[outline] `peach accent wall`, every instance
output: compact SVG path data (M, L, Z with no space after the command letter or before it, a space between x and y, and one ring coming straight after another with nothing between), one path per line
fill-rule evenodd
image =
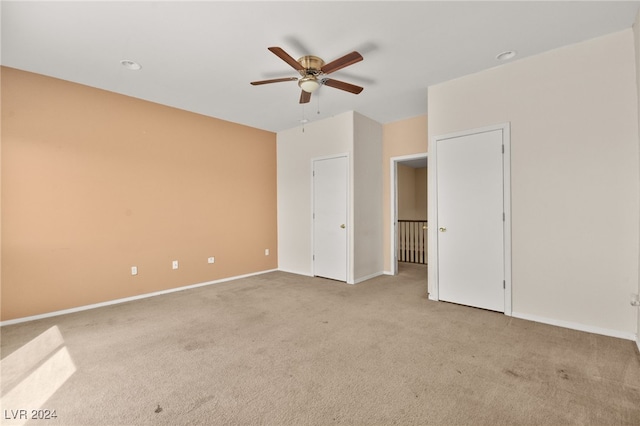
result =
M397 174L397 195L398 208L397 212L399 220L427 220L427 168L415 168L398 163Z
M415 117L383 125L383 158L382 162L383 178L383 226L384 270L388 272L391 270L390 257L391 246L390 235L391 230L390 223L391 220L390 215L391 204L390 197L390 159L394 157L415 154L426 153L428 148L427 119L427 115L421 115Z
M1 320L9 320L277 268L276 134L88 87L9 68L2 68L2 281ZM178 270L171 269L172 259L180 261ZM132 277L130 267L138 266L138 275ZM215 264L206 263L209 256L215 256Z
M424 219L426 220L428 216L427 213L427 208L428 204L427 199L427 168L419 168L415 170L415 180L416 190L415 194L416 200L416 208L417 216L419 220Z

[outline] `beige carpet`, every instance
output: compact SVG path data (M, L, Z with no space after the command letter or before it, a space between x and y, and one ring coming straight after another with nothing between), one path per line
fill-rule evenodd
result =
M634 342L539 324L473 308L429 301L426 297L426 268L418 265L403 265L399 277L384 276L353 286L337 282L276 272L173 294L2 328L3 424L26 423L5 419L21 409L56 410L54 420L30 420L25 424L102 425L214 425L223 424L306 425L519 424L640 424L640 357ZM31 392L24 402L16 402L16 389L26 386L29 373L41 369L36 389L46 389L56 380L65 382L40 406ZM64 381L64 355L52 369L43 354L66 352L76 370ZM64 341L44 343L35 338L55 326ZM10 356L34 338L29 355ZM7 400L23 406L6 407Z

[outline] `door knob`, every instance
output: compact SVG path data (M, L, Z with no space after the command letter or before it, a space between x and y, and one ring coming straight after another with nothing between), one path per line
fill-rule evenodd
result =
M341 224L340 227L341 228L343 229L346 228L345 224Z
M446 232L447 228L446 230L446 227L440 227L439 230L441 232Z

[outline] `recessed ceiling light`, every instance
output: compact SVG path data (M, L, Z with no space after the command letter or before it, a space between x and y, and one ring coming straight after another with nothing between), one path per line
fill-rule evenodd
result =
M506 51L499 54L496 57L497 60L504 61L509 60L513 58L517 55L517 52L512 50L508 51Z
M136 71L141 69L142 68L140 64L134 61L130 60L121 60L120 63L127 69Z

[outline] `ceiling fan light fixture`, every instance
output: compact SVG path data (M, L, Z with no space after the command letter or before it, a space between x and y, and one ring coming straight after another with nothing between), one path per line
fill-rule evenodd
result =
M318 89L320 85L320 83L314 75L308 75L298 80L298 84L301 89L306 92L311 93Z

